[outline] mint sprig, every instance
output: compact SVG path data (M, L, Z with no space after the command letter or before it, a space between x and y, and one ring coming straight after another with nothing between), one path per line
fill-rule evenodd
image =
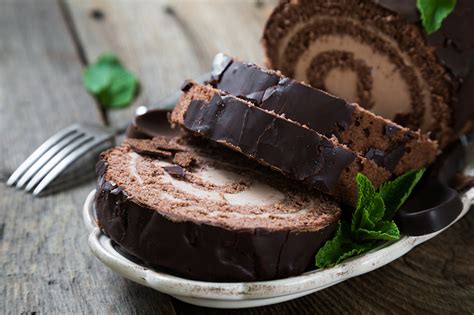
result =
M326 242L324 246L320 248L315 258L316 267L323 268L335 265L348 258L356 256L373 249L379 245L383 241L392 241L400 239L400 233L398 227L392 219L398 210L408 198L416 185L424 174L425 170L423 169L418 171L410 171L392 181L384 183L377 192L374 186L367 177L360 173L357 175L356 180L358 188L358 197L356 209L353 213L351 222L340 220L335 233L332 239Z
M437 31L441 26L443 21L454 9L458 0L417 0L417 7L420 13L423 26L428 34L431 34Z
M82 79L85 87L97 100L104 108L121 108L129 105L135 98L137 94L139 84L138 79L135 75L124 68L117 56L110 53L105 53L100 56L95 63L90 65L84 70Z
M323 247L318 252L316 256L316 266L323 268L337 264L344 260L354 256L356 256L372 249L375 245L373 241L369 241L362 243L357 243L352 240L351 233L351 228L348 222L340 220L333 239L327 241Z
M384 216L384 219L392 219L398 210L405 202L408 198L414 188L421 179L426 169L423 169L419 171L410 171L399 177L393 181L382 184L379 190L379 194L384 201L386 208Z

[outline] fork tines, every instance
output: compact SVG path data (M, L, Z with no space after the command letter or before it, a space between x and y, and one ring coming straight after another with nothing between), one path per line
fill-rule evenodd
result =
M103 131L93 127L75 124L60 131L52 136L33 152L12 174L7 181L7 185L11 186L15 185L19 189L23 188L28 192L33 191L33 195L38 195L69 166L79 158L102 143L112 139L112 135Z

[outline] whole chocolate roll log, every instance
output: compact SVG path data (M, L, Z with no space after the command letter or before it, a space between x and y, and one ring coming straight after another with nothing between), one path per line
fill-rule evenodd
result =
M163 139L156 140L136 140L105 152L97 166L99 178L97 183L96 206L99 227L126 252L140 259L144 264L169 273L195 280L228 282L269 280L297 275L314 267L314 256L317 251L332 234L340 214L340 208L334 200L321 194L311 192L287 180L276 172L259 172L259 165L225 148L214 148L200 144L199 148L188 143L183 139L172 139L165 146ZM180 152L193 156L193 163L183 168L173 161ZM163 156L162 151L168 151L170 155ZM153 154L158 149L158 155Z
M438 152L438 144L419 132L416 132L376 115L356 104L351 103L322 91L288 78L275 71L265 69L251 63L241 62L223 54L217 54L214 60L211 84L218 89L233 95L250 101L257 106L284 116L289 119L304 125L328 137L336 136L339 141L361 155L367 157L396 175L402 174L410 170L423 168L433 162Z
M209 86L200 85L189 83L184 90L185 92L172 113L171 120L174 124L182 126L187 130L227 146L249 157L282 173L290 178L304 182L311 187L334 196L344 203L355 205L357 197L357 187L355 179L358 172L365 174L377 187L391 176L390 172L347 148L335 139L330 139L308 128L291 121L274 113L260 108L247 101L225 94Z
M310 84L363 106L377 114L413 129L431 133L432 138L440 141L442 148L460 133L473 127L474 115L474 42L474 2L470 0L458 0L454 10L444 21L440 30L428 36L421 23L415 0L324 0L320 1L304 0L295 1L284 0L276 7L267 22L263 36L263 42L269 67L281 70L285 75Z

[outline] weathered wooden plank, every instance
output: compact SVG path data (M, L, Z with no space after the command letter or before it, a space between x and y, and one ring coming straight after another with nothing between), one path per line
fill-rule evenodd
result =
M2 177L0 190L0 314L19 314L23 312L36 312L56 314L101 313L132 313L138 310L149 313L174 313L168 298L160 294L129 282L115 275L96 260L87 247L87 233L81 219L81 206L87 194L95 185L91 182L63 193L38 199L5 186L4 181L8 175L33 149L58 129L77 121L101 123L94 101L86 94L81 84L81 65L56 1L5 0L0 2L0 135L0 170Z
M209 70L212 58L217 52L222 51L249 60L260 62L263 58L259 42L266 16L269 14L271 6L260 1L189 1L175 1L85 0L68 0L67 3L85 53L87 60L94 61L101 52L112 51L119 55L128 67L137 73L142 83L141 95L134 105L150 105L157 106L160 99L177 90L185 79L195 77ZM133 108L108 113L111 123L117 125L129 120L133 113Z

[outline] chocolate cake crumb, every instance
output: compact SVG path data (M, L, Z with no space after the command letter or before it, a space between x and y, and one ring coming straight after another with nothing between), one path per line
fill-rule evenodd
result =
M190 80L186 80L181 86L181 91L185 92L189 90L192 86L192 84Z
M373 148L369 148L366 154L365 153L365 157L376 162L378 165L383 166L384 166L384 162L385 152L381 150Z
M177 165L173 165L171 166L164 166L163 169L169 174L174 177L179 178L184 178L185 176L185 171L181 166Z
M135 152L146 155L153 156L165 157L169 158L173 157L176 153L185 151L187 149L178 143L172 138L160 136L149 139L136 139L130 138L126 139L124 143L128 144Z
M174 152L178 152L185 151L187 150L185 146L179 144L175 138L172 138L161 136L157 137L154 137L152 140L153 145L158 149Z
M401 130L402 129L398 127L393 125L385 125L383 130L383 134L388 136L392 135Z
M196 161L196 156L193 154L189 152L177 152L174 157L173 159L173 163L174 163L181 166L182 167L187 168L193 165Z
M151 156L164 157L169 158L173 156L173 152L158 149L153 140L143 139L145 140L133 139L126 139L125 142L126 143L137 153Z

